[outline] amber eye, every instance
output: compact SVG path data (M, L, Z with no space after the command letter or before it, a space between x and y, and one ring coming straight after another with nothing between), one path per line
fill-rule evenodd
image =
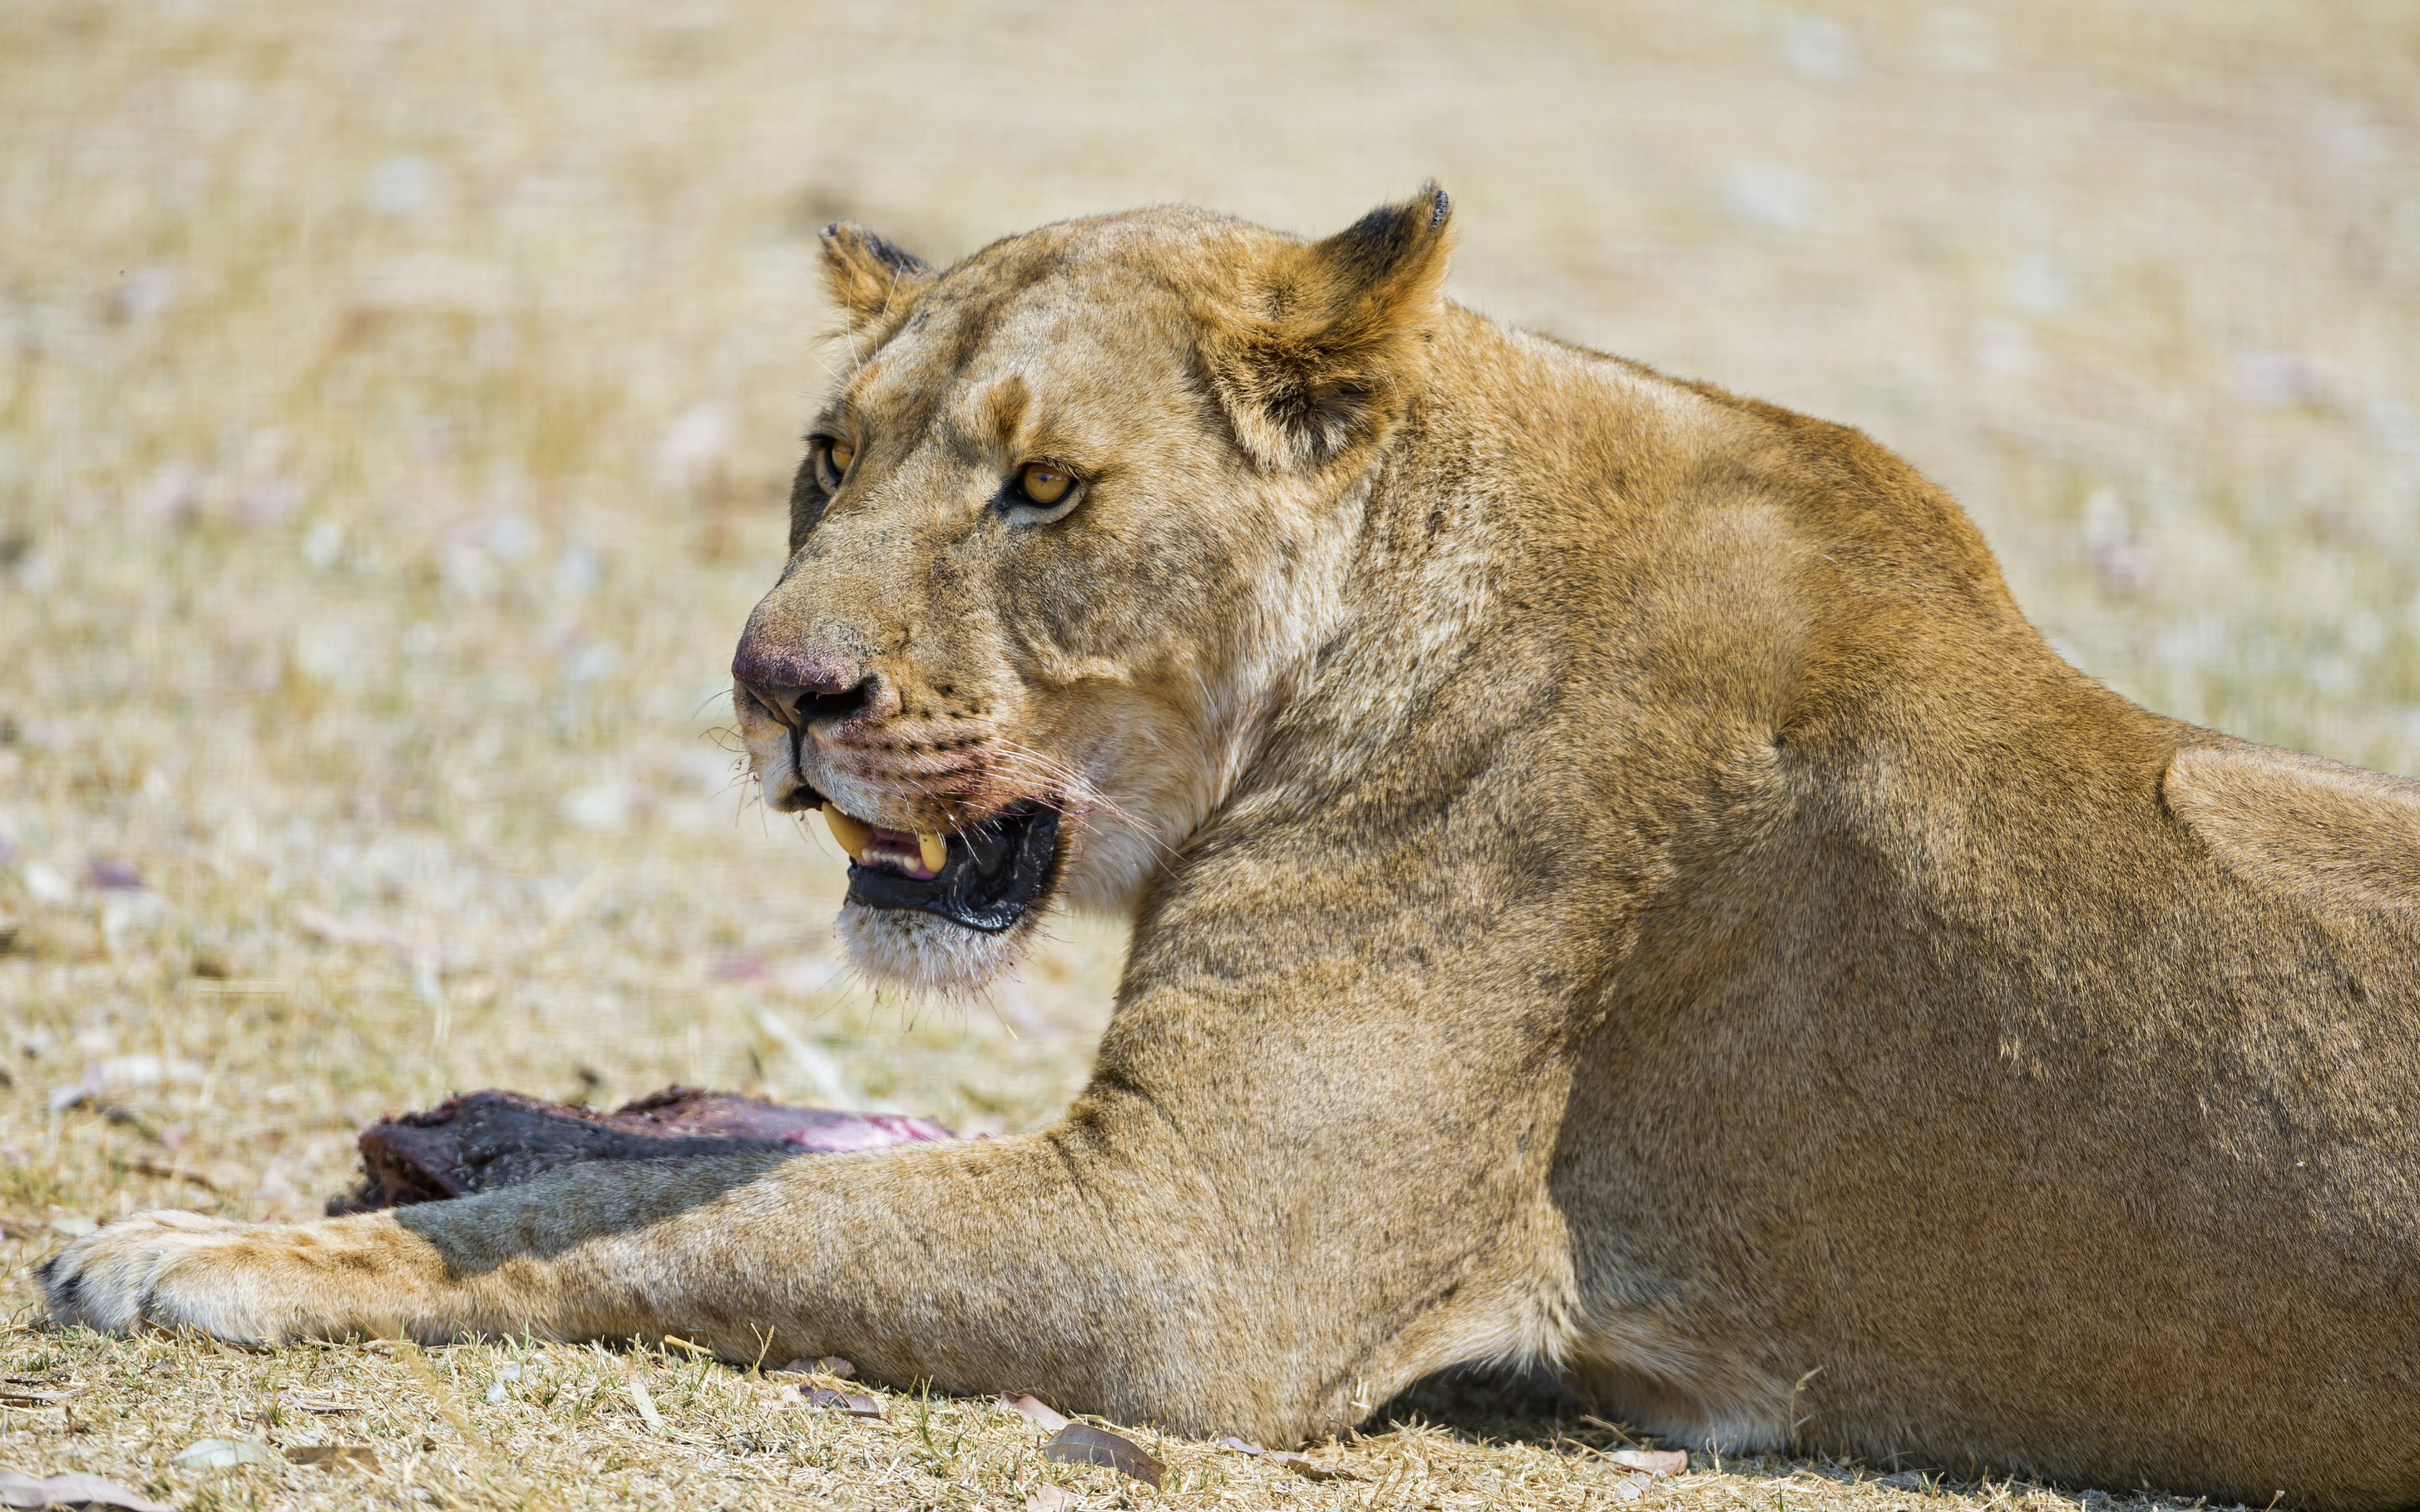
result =
M815 437L811 446L810 458L816 483L828 494L838 492L854 458L855 449L852 443L833 438Z
M1018 487L1027 501L1045 507L1054 506L1065 498L1074 484L1074 478L1065 471L1045 463L1033 463L1026 466L1018 475Z

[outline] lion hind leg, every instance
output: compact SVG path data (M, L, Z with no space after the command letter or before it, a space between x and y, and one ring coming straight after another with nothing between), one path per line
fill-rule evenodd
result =
M1571 1363L1564 1377L1573 1391L1596 1402L1602 1414L1643 1430L1664 1443L1726 1453L1758 1453L1782 1448L1792 1441L1794 1417L1806 1414L1792 1385L1745 1354L1710 1347L1646 1319L1621 1318L1596 1328Z

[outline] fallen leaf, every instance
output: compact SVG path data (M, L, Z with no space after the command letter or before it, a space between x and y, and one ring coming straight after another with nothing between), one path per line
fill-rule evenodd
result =
M130 1169L139 1174L170 1180L180 1180L211 1192L218 1190L215 1182L203 1173L184 1168L179 1165L161 1162L147 1156L136 1155L130 1164Z
M1062 1487L1044 1485L1029 1493L1024 1502L1025 1512L1071 1512L1084 1505L1082 1498L1075 1492Z
M75 896L74 884L64 874L54 868L39 860L26 862L20 872L27 892L38 902L48 904L62 905L71 903Z
M285 1451L287 1459L296 1465L319 1467L331 1470L348 1468L377 1473L381 1467L375 1450L366 1444L338 1444L294 1445Z
M1360 1473L1343 1466L1322 1463L1299 1453L1289 1451L1270 1451L1251 1442L1230 1436L1216 1441L1218 1446L1235 1452L1264 1458L1305 1478L1317 1482L1365 1479Z
M87 859L84 879L87 886L100 890L143 890L146 885L139 872L132 863L115 857L96 856Z
M659 1436L668 1436L664 1422L644 1383L635 1375L628 1378L628 1392L643 1420L650 1430Z
M1046 1429L1054 1431L1068 1427L1070 1420L1031 1395L1004 1395L1000 1398L1002 1405L1016 1412Z
M191 1084L206 1080L206 1070L194 1062L146 1055L112 1057L86 1067L75 1084L52 1089L46 1103L52 1112L62 1112L102 1100L104 1093L120 1089L155 1087L164 1082Z
M128 1512L176 1512L170 1504L153 1501L120 1485L98 1476L77 1473L62 1473L44 1479L0 1468L0 1507L22 1509L90 1506L121 1508Z
M1622 1449L1610 1452L1607 1458L1614 1463L1628 1469L1645 1472L1652 1476L1679 1475L1686 1473L1689 1462L1687 1452L1680 1450L1652 1450Z
M882 1409L875 1400L862 1395L845 1394L823 1387L815 1387L804 1394L801 1399L809 1409L817 1411L836 1409L855 1417L876 1418L883 1416Z
M716 962L709 972L712 980L724 982L738 982L758 980L766 975L767 964L763 956L752 954L741 954L723 957Z
M1164 1463L1144 1452L1140 1447L1124 1437L1082 1424L1070 1424L1060 1430L1041 1447L1044 1458L1062 1463L1096 1465L1115 1470L1157 1488L1161 1485L1165 1471Z
M793 1359L770 1374L827 1375L841 1379L849 1379L855 1375L855 1365L844 1357L828 1355L810 1359L802 1357Z
M86 1395L90 1388L85 1386L73 1386L54 1390L36 1389L28 1386L0 1386L0 1402L8 1405L37 1407L60 1404Z
M1364 1478L1360 1473L1343 1466L1321 1463L1297 1453L1280 1451L1268 1453L1266 1458L1283 1464L1289 1472L1314 1482L1358 1481Z
M337 918L306 903L297 903L287 911L289 919L302 933L326 943L343 945L360 945L386 949L408 959L421 952L420 943L386 925Z
M245 1464L273 1465L279 1462L278 1457L260 1441L209 1438L197 1441L174 1457L171 1462L178 1466L192 1469L225 1469Z

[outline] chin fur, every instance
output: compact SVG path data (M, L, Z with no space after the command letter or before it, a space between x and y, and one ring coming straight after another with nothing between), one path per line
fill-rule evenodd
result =
M1029 918L998 935L968 929L929 914L908 910L874 908L856 902L843 903L836 929L851 964L874 983L958 998L979 997L993 981L1018 963L1032 921Z

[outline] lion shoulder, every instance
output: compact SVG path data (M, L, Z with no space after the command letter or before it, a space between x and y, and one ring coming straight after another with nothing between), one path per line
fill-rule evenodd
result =
M2170 760L2161 786L2169 810L2232 872L2265 891L2297 897L2326 910L2347 908L2363 911L2420 909L2420 781L2381 774L2286 749L2242 742L2186 746Z

